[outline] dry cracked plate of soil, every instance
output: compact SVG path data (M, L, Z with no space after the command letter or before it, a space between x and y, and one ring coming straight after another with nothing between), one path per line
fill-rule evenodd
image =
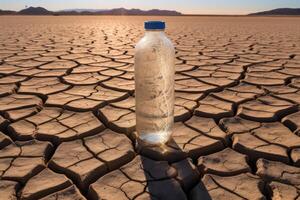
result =
M163 17L168 26L166 32L176 47L175 106L175 124L172 140L164 146L151 148L137 144L135 133L134 71L134 46L143 34L143 22L149 17L56 17L2 17L0 21L0 192L0 199L48 199L75 199L138 200L151 199L155 200L242 199L260 199L291 200L300 199L300 36L299 18L285 17Z

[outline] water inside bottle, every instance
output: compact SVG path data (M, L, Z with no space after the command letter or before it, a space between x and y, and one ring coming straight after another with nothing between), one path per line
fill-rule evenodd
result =
M172 44L163 32L148 32L146 35L137 46L135 60L135 83L136 115L136 128L139 138L145 142L152 144L161 144L168 141L172 132L172 129L174 121L174 76L175 72L174 65L174 48Z

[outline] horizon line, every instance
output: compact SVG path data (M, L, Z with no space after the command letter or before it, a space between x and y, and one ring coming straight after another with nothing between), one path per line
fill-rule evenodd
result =
M23 9L19 10L2 10L0 7L0 10L5 11L11 11L18 12L22 10L27 9L31 7L36 8L40 7L52 12L72 12L72 11L76 12L80 14L81 12L75 11L76 10L81 10L79 9L86 10L102 10L104 11L116 9L121 9L132 10L134 9L144 11L158 10L167 11L174 11L180 13L181 15L188 16L248 16L251 14L259 12L269 11L279 9L300 9L300 8L292 7L288 7L276 8L268 10L260 11L253 11L246 13L207 13L203 14L199 13L185 13L175 10L169 9L171 10L165 9L154 8L148 9L143 9L134 7L130 8L123 7L105 8L68 8L57 10L48 10L47 8L40 6L28 6ZM87 11L82 11L82 12L86 12Z

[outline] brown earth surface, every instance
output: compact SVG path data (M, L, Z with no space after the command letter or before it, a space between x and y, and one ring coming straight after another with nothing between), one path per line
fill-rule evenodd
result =
M300 199L300 17L128 17L124 16L74 17L51 16L47 17L0 16L0 195L0 200L15 199L79 200L90 199L123 200L130 199L177 200L220 199L260 199L291 200ZM176 47L176 87L175 126L172 140L166 145L154 148L141 144L137 145L135 130L134 73L134 46L143 34L143 20L162 19L167 22L167 33Z

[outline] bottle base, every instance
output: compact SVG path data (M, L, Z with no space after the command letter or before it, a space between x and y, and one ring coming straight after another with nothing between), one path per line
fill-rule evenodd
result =
M169 141L171 134L170 132L158 132L154 133L140 134L139 135L139 139L146 143L153 145L159 145L167 143Z

